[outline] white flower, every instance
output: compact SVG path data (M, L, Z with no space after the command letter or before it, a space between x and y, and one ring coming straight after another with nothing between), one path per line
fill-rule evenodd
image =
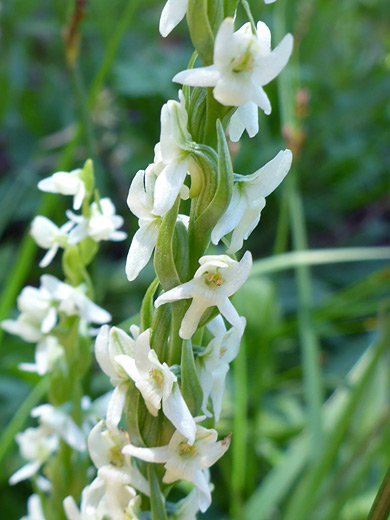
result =
M38 494L33 494L28 498L27 503L27 515L22 517L20 520L45 520L42 506L41 499Z
M252 256L247 251L239 263L226 255L213 255L203 256L199 261L201 266L196 272L193 279L164 293L156 299L154 306L158 307L163 304L183 299L192 298L192 302L183 319L179 334L184 339L189 339L193 335L204 312L209 306L217 306L220 312L226 319L230 323L238 329L240 336L244 330L242 321L229 298L241 287L248 277L252 264Z
M141 473L136 465L132 464L130 456L122 453L122 448L129 442L128 435L117 428L108 429L105 425L105 421L100 420L91 431L88 437L88 451L95 466L99 471L99 476L104 476L111 475L110 480L122 480L126 485L130 485L148 496L150 492L148 482Z
M60 344L57 338L50 335L43 338L37 345L35 351L35 363L21 363L18 365L19 369L30 372L34 372L42 376L43 375L51 371L59 359L64 358L64 349Z
M167 0L165 5L161 14L159 28L161 35L165 37L177 26L184 17L186 13L188 4L188 0Z
M49 219L43 216L36 216L31 223L31 230L30 232L32 237L39 246L49 250L39 263L39 266L43 268L48 266L55 256L59 248L67 246L68 240L68 233L74 224L72 222L68 222L59 228Z
M115 388L107 407L107 414L106 419L108 428L112 431L115 431L121 417L129 384L129 376L122 367L116 360L117 355L124 355L133 358L135 346L135 340L138 336L139 330L137 326L132 326L130 330L133 337L131 337L121 329L114 327L102 326L96 339L95 346L95 356L101 368L110 378L111 383Z
M211 416L207 409L208 398L211 397L213 408L215 422L219 421L222 405L222 400L224 392L226 375L229 369L229 364L234 360L238 353L240 344L241 336L238 330L234 326L227 331L221 316L218 316L208 324L208 328L213 332L214 338L210 342L204 352L197 357L196 364L200 383L202 388L203 394L202 412L209 416ZM245 318L241 318L243 326L245 328Z
M200 510L203 512L208 508L211 502L211 495L205 470L211 466L226 452L229 447L230 441L230 435L221 441L217 442L217 431L197 425L196 437L193 445L189 444L186 438L177 431L173 435L168 445L166 446L151 448L140 448L129 444L122 449L123 453L136 457L148 462L159 463L165 463L166 472L163 478L163 482L169 484L181 479L191 482L196 486L198 493L198 502Z
M73 204L73 208L76 210L80 209L86 193L85 185L81 175L83 170L81 169L76 169L70 172L56 172L51 176L42 180L38 183L38 187L41 191L53 193L59 193L65 195L74 195Z
M94 323L101 324L106 323L111 320L111 315L105 310L97 305L85 295L85 286L81 285L77 287L74 287L62 282L52 275L41 275L41 287L47 291L51 296L52 300L57 304L57 310L69 316L78 315L89 323Z
M139 520L140 502L140 498L132 487L124 484L121 480L115 479L111 481L106 478L98 476L92 483L83 490L81 500L80 510L79 510L72 496L66 497L63 503L66 516L70 520Z
M133 237L126 261L126 274L129 281L134 280L149 261L157 241L158 234L161 224L162 218L153 213L154 199L154 192L156 177L153 163L145 171L141 170L137 172L130 186L127 203L132 213L138 217L139 228Z
M12 334L18 335L26 341L35 343L42 341L45 335L51 332L58 320L58 312L62 312L69 316L78 315L89 323L103 324L111 320L110 314L93 302L84 294L85 286L73 287L63 282L51 275L41 275L41 287L37 288L28 286L23 289L17 300L17 305L21 313L16 320L4 320L1 324L3 329Z
M66 213L68 217L75 225L69 235L69 244L76 244L88 237L92 238L95 242L99 242L103 240L120 241L124 240L128 235L124 232L117 229L123 225L123 218L116 214L115 206L109 198L103 198L98 202L93 202L90 207L91 211L91 215L87 218L82 215L77 215L68 210Z
M12 475L9 480L10 485L14 485L21 481L29 478L38 472L40 468L58 448L59 444L59 436L57 433L43 425L33 428L28 428L23 432L16 434L16 442L18 443L21 456L29 462Z
M31 409L31 416L38 419L41 426L42 426L49 432L55 433L61 438L73 449L77 451L85 451L86 447L86 443L84 434L82 430L66 412L49 404L44 404Z
M191 69L178 73L172 80L187 85L205 87L214 87L214 96L221 104L229 106L241 106L251 101L268 115L271 111L271 106L268 98L262 87L274 79L280 72L286 64L292 52L293 39L290 34L286 35L277 47L271 52L271 35L267 26L262 22L258 22L256 35L252 34L250 22L246 24L234 33L234 22L232 18L226 18L221 24L216 37L214 51L214 61L213 65L196 69Z
M264 207L266 202L265 198L276 189L286 176L291 166L292 158L292 152L287 149L278 153L275 158L270 161L264 166L250 175L235 175L235 180L232 198L228 207L212 231L211 235L211 239L214 244L218 243L220 239L228 233L233 231L230 247L227 251L230 254L234 253L242 247L243 241L247 239L260 220L261 212Z
M2 328L9 333L17 335L26 341L34 343L42 340L45 334L49 333L54 327L57 321L57 313L53 303L53 299L51 293L44 287L35 288L27 285L21 292L17 299L17 307L21 313L16 320L4 320L2 323Z
M66 497L63 502L64 509L68 520L106 520L107 518L111 518L105 499L105 482L97 477L89 486L85 487L82 493L81 500L80 511L78 508L72 496Z
M171 208L182 189L187 172L189 167L190 157L188 149L188 145L192 140L187 128L188 120L183 93L179 90L179 98L180 102L170 100L162 107L161 114L161 126L160 143L156 147L156 153L155 162L157 178L155 184L153 214L162 216Z
M161 406L164 414L172 423L188 440L189 445L194 442L196 427L194 420L182 396L177 382L177 378L171 371L166 363L161 364L158 359L156 352L150 348L150 329L148 329L137 337L135 344L134 357L126 355L120 355L115 357L115 361L123 368L136 385L143 397L149 412L156 417Z

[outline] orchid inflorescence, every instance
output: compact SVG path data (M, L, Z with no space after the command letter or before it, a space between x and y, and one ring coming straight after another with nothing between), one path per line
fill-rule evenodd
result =
M270 32L264 22L249 22L234 32L235 1L227 2L214 13L213 24L201 22L209 18L213 6L191 0L168 0L161 15L160 32L165 37L186 15L193 44L204 65L177 73L173 80L184 85L176 100L170 100L162 107L160 141L156 144L153 163L134 175L126 202L140 225L132 239L126 262L126 277L132 283L153 256L156 276L144 296L138 324L126 329L107 325L111 316L91 301L91 287L85 270L101 240L123 240L122 218L116 215L114 204L93 192L93 171L89 160L82 169L56 173L37 184L41 190L73 196L73 209L82 213L65 212L69 220L60 227L44 217L35 217L30 232L39 246L49 250L40 264L47 267L60 247L64 249L63 264L69 284L43 274L40 288L25 287L18 299L19 318L3 322L3 328L36 344L36 363L20 367L43 375L69 363L71 349L73 366L77 365L75 348L63 344L64 332L77 328L77 335L90 335L90 323L101 325L95 341L95 359L114 387L99 421L88 434L88 451L97 472L96 478L84 487L79 508L76 502L80 493L64 499L64 508L68 520L113 519L194 520L198 511L206 511L211 503L210 467L229 449L230 435L220 441L214 426L223 412L223 395L229 366L238 353L246 319L239 315L230 299L251 274L252 258L249 250L238 260L235 256L258 223L268 195L278 187L290 169L292 158L290 150L281 151L269 162L250 175L233 173L226 132L228 126L231 140L238 141L245 129L251 138L258 133L258 107L269 115L272 106L263 88L285 67L292 50L292 36L287 34L273 51ZM39 418L39 426L18 435L18 443L28 463L11 478L12 482L37 474L63 442L76 451L84 448L85 430L92 413L67 414L69 405L64 398L56 407L35 410L32 415ZM168 500L171 487L181 480L194 485L190 493L176 504ZM38 495L31 496L28 506L30 520L50 518ZM41 487L40 496L50 492L51 483L47 477ZM224 255L216 247L221 241L228 246Z

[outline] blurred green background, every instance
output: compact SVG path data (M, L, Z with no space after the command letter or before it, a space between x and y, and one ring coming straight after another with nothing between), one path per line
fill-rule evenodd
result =
M368 261L365 253L357 254L354 262L280 269L272 273L261 261L256 274L234 301L249 323L244 344L230 374L220 429L221 435L233 431L232 447L212 472L215 486L213 505L204 518L271 520L364 520L390 461L390 394L388 301L390 292L390 270L385 261ZM39 194L36 181L58 170L79 167L88 156L94 159L100 192L112 197L131 237L138 225L125 204L129 185L136 171L152 161L154 144L159 140L161 104L177 95L177 86L170 81L174 74L187 66L192 50L185 21L165 40L158 36L158 22L163 2L155 0L89 0L82 25L79 52L74 68L67 67L63 35L74 8L73 1L1 1L0 68L0 253L0 319L15 315L15 298L24 284L37 285L41 272L37 264L42 255L24 235L35 213L44 213L60 225L70 200ZM384 0L280 0L272 6L253 0L251 4L255 18L265 20L273 30L273 44L277 44L286 30L295 34L295 51L288 69L266 89L274 108L270 117L260 116L260 132L252 141L245 137L239 146L232 146L235 172L252 173L288 144L295 150L294 170L288 182L268 199L260 224L246 244L257 259L303 247L310 249L390 246L390 2ZM39 380L35 376L18 371L18 363L33 359L33 347L5 334L0 349L0 460L0 508L5 518L17 519L25 513L25 501L32 491L27 482L10 489L6 481L21 463L15 442L9 442L10 420L18 413L12 425L24 428L29 422L21 405ZM130 238L124 243L106 243L92 269L99 301L113 314L115 324L135 314L153 273L151 265L130 285L123 272ZM108 379L97 371L90 393L95 397L109 388ZM51 273L61 276L59 259L50 266ZM244 10L239 8L239 19L245 21Z

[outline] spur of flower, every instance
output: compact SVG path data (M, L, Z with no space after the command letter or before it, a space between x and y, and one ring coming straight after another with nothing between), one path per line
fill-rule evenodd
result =
M216 431L212 429L207 429L197 424L194 444L190 445L187 440L180 432L176 431L167 446L148 448L137 447L130 444L123 448L123 453L136 457L147 462L156 463L165 463L164 466L166 472L163 478L163 482L169 484L181 479L191 482L195 485L198 493L198 506L203 513L209 506L211 502L211 494L208 482L206 470L214 464L227 450L230 444L230 435L223 440L217 441L218 436Z
M154 303L156 307L168 303L184 299L192 298L192 302L183 319L179 334L184 339L189 339L195 332L205 310L209 307L216 306L220 312L230 324L237 328L241 336L244 329L243 322L229 299L245 282L249 275L252 264L251 254L248 250L239 262L226 255L207 255L200 258L200 266L196 272L193 279L166 292L159 296Z
M284 179L290 169L292 161L292 152L287 149L279 152L271 161L251 175L239 175L235 174L232 198L227 209L213 229L211 235L211 239L214 244L218 244L222 237L232 231L231 243L227 251L230 254L237 252L260 221L261 212L266 203L266 197L274 191Z
M213 91L215 99L224 105L231 106L244 107L248 102L253 104L242 110L240 120L244 127L248 124L253 128L253 109L260 108L268 115L271 111L271 104L263 88L278 75L287 63L293 49L293 37L288 33L275 49L271 51L271 32L265 23L258 21L256 34L252 33L251 24L247 23L234 33L234 22L232 18L226 18L222 23L219 29L215 40L213 65L179 72L172 80L185 85L203 87L214 87Z

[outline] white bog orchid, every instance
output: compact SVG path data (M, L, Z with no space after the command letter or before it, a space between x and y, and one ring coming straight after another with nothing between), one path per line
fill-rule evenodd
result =
M207 255L200 258L199 262L201 266L196 272L193 279L168 291L157 298L155 302L156 308L166 303L192 298L192 302L183 319L179 334L184 339L189 339L195 332L205 310L209 307L216 306L229 323L238 329L238 334L242 335L244 329L243 322L229 299L244 283L248 278L252 264L251 254L247 251L239 263L226 255Z
M157 416L158 411L161 407L164 414L172 423L181 434L186 437L189 444L194 443L196 428L195 422L182 396L177 382L177 378L171 371L167 364L159 362L156 352L150 348L150 329L147 330L140 334L135 343L134 358L127 355L119 355L115 357L115 361L120 365L134 382L144 399L146 405L149 411L153 416Z
M130 444L123 448L123 453L136 457L147 462L156 463L165 463L166 472L163 478L163 482L169 484L181 479L191 482L196 486L198 494L197 496L199 508L203 513L208 508L211 502L211 494L208 481L206 469L213 465L227 450L230 444L230 435L223 440L217 442L217 432L212 429L207 429L197 424L195 442L191 446L187 439L176 430L167 446L148 448L142 448L134 446Z
M132 464L130 456L123 454L121 450L129 441L128 435L117 428L108 428L102 419L92 429L88 437L88 450L95 467L100 471L99 475L111 473L113 476L113 480L117 479L124 480L126 484L132 486L148 496L150 491L148 482L141 473L136 465Z
M124 484L120 481L115 480L109 483L102 477L98 476L89 486L85 487L82 493L80 511L71 495L66 497L63 502L65 513L68 520L139 520L139 513L140 499L132 487Z
M59 228L49 219L43 216L37 216L32 220L30 233L35 242L41 247L49 250L38 265L42 268L47 267L52 261L60 247L66 247L68 241L70 229L74 226L74 222L68 222Z
M49 432L55 433L61 438L73 449L77 451L85 451L86 447L86 440L83 432L81 429L68 414L59 408L49 404L44 404L31 409L31 416L38 419L41 426L42 426Z
M18 369L30 372L34 372L41 376L51 371L60 358L64 359L65 354L64 349L60 344L58 340L55 336L48 335L41 340L37 345L35 349L35 363L21 363L18 365Z
M148 262L156 245L158 234L162 221L161 217L153 213L154 199L154 189L157 176L155 172L155 165L151 164L144 170L138 171L133 180L130 186L127 203L132 213L138 217L139 229L134 235L132 241L127 257L126 264L126 274L129 281L133 281Z
M49 333L54 327L57 321L57 312L53 302L52 294L46 288L42 286L38 288L28 286L24 287L17 299L17 304L20 314L16 320L4 320L1 324L3 329L12 334L17 335L26 341L34 343L42 340L45 334Z
M28 428L23 432L16 434L16 440L22 457L29 462L14 473L9 480L9 484L13 485L31 477L37 473L41 467L59 447L59 434L43 425L34 428Z
M101 198L98 204L96 201L92 203L90 208L91 212L90 216L87 218L82 215L77 215L68 210L66 214L75 227L71 231L69 235L69 244L76 244L88 237L92 238L95 242L99 242L103 240L118 241L124 240L127 236L125 232L117 230L123 225L123 217L116 215L116 209L110 198Z
M42 275L40 279L42 285L38 288L28 286L23 289L17 300L17 305L21 313L16 320L4 320L1 324L3 329L8 332L19 336L26 341L35 343L43 340L45 335L50 333L57 323L58 319L58 313L62 312L68 316L77 315L89 323L103 324L111 320L111 315L93 302L86 296L84 286L74 287L62 282L52 275Z
M101 327L97 336L95 344L95 356L101 368L110 378L111 384L115 387L107 407L107 411L106 420L108 428L116 435L116 431L122 414L125 401L126 393L128 389L130 380L128 375L121 366L115 359L119 355L123 355L134 358L135 341L139 334L139 328L134 325L130 328L132 338L127 334L121 328L105 326Z
M45 520L41 499L39 495L33 494L28 498L27 503L27 515L22 517L20 520Z
M165 5L161 14L159 27L160 33L165 38L180 22L186 14L188 4L188 0L167 0Z
M293 39L291 35L287 34L275 49L271 51L271 32L265 23L258 22L256 35L252 34L251 24L247 23L234 33L234 22L232 18L226 18L222 23L219 29L215 40L214 55L214 63L210 66L186 70L179 73L172 80L185 85L204 87L214 87L213 91L215 99L224 105L241 107L249 102L254 103L246 109L247 115L241 111L239 115L241 121L253 133L257 128L253 110L254 106L261 108L266 114L270 114L271 110L270 102L262 87L266 85L278 75L287 63L292 51Z
M43 179L38 183L38 187L41 191L66 195L71 195L74 197L73 202L73 209L77 210L80 209L86 193L85 185L82 176L82 169L76 169L70 172L65 172L61 171L55 173L49 177Z
M70 416L60 409L49 404L45 404L34 408L31 412L31 416L39 419L39 426L34 428L27 428L24 432L16 434L16 439L22 457L29 462L17 471L10 477L9 482L12 485L31 477L38 472L41 467L59 447L60 438L74 449L80 451L84 451L86 447L85 438L82 430L78 427Z
M161 128L160 141L156 147L155 152L155 162L157 178L155 184L153 214L163 216L173 205L177 197L182 191L185 178L188 172L190 161L190 155L188 149L188 144L192 142L192 138L187 129L188 123L188 116L185 106L185 100L182 91L179 91L179 102L172 100L168 101L162 108L161 113Z
M105 310L97 305L85 295L86 286L82 285L75 287L71 286L63 282L51 275L41 275L41 286L46 292L50 294L52 300L57 307L57 310L69 316L77 315L89 323L103 324L111 321L111 315Z
M241 339L241 335L235 327L230 328L227 332L225 325L221 316L219 315L206 326L210 329L214 336L203 353L198 356L196 362L196 366L203 393L202 412L209 417L212 415L207 409L208 398L211 397L215 421L218 423L222 407L222 400L225 388L225 381L227 373L229 369L229 364L234 360L238 353ZM241 318L244 328L246 323L245 318Z
M229 205L225 212L212 231L211 235L211 239L214 244L218 244L222 237L232 231L231 243L227 251L230 254L237 252L260 221L261 212L266 203L265 198L275 190L283 180L289 171L292 163L292 152L288 149L279 152L271 161L251 175L235 175L235 180L232 197Z

